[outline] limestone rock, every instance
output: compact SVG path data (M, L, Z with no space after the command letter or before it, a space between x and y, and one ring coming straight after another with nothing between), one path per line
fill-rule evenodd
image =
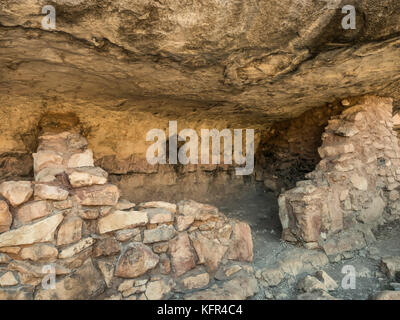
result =
M183 200L178 203L178 210L179 214L192 216L197 220L201 221L205 221L212 218L216 218L218 215L218 210L216 207L206 204L199 203L195 201L191 200Z
M172 212L166 209L162 208L151 208L144 210L147 212L149 219L149 223L154 224L159 224L173 222L174 220L174 216Z
M94 166L93 157L93 152L89 149L88 149L81 153L79 153L73 154L68 161L68 168L73 168L88 167L92 167Z
M175 226L169 225L170 226L162 225L155 229L145 230L144 232L144 236L143 243L146 243L145 244L158 242L167 241L171 239L176 235L176 231L174 227Z
M0 276L0 287L10 286L14 286L14 285L18 284L18 280L15 278L14 274L10 271Z
M179 232L187 230L193 223L195 217L193 216L188 216L179 215L176 219L176 227Z
M20 255L22 259L26 260L28 259L35 262L40 261L52 261L56 259L58 255L58 251L56 247L52 245L48 244L35 244L35 245L28 247L22 248Z
M205 264L210 271L216 271L218 268L220 262L227 251L228 247L222 245L216 240L210 240L203 236L200 232L196 232L195 234L191 234L190 238L191 238L193 245L199 259L199 264Z
M36 184L34 189L35 197L35 198L45 200L59 200L57 201L65 200L68 198L69 192L61 187L48 185L46 184Z
M89 186L96 185L103 185L107 183L108 173L102 169L98 167L82 167L68 170L68 177L71 184L74 188Z
M111 237L107 238L98 240L94 246L93 251L93 257L106 256L114 255L115 254L119 253L121 249L118 241Z
M228 258L232 260L244 261L251 262L253 258L253 244L250 226L246 223L242 222L236 222L233 227L233 231L232 240L229 246L228 253Z
M75 217L66 218L60 227L57 236L57 245L59 246L73 243L80 240L82 237L82 228L83 222L81 218L74 216Z
M43 150L33 154L34 164L34 169L35 173L39 173L42 169L47 168L53 168L58 169L63 167L63 157L57 152L49 150Z
M16 207L29 200L33 193L32 184L28 181L8 181L0 184L0 194L9 201L12 206Z
M205 272L194 276L190 276L183 279L182 281L184 286L186 290L200 289L206 287L208 284L210 280L209 274Z
M158 280L156 281L152 281L148 283L147 288L145 292L145 294L148 300L159 300L164 299L166 294L167 294L171 291L172 287L171 283L164 280Z
M2 200L0 200L0 233L7 231L8 231L12 223L12 216L9 210L9 208L6 202Z
M47 183L55 182L56 180L56 176L61 175L65 172L65 168L63 167L57 168L53 168L49 167L51 168L45 168L41 170L42 171L36 173L35 178L35 180L36 182Z
M16 218L19 222L23 223L27 223L34 220L44 217L50 214L52 209L51 204L47 201L36 201L25 204L19 208L18 209L16 214Z
M123 230L116 232L115 236L118 241L123 242L127 241L135 237L136 236L140 236L140 230L139 228L135 228L133 229L129 229Z
M132 228L145 225L148 221L147 213L144 211L115 211L115 212L99 219L98 224L99 233L102 234L109 232L126 228Z
M124 199L120 199L117 204L115 208L117 209L115 210L127 210L135 208L136 204Z
M17 229L13 230L0 234L0 247L14 246L32 244L38 242L48 242L53 241L55 232L58 226L63 219L63 215L61 213L49 217L45 219L30 225L26 225Z
M66 248L61 250L58 257L62 259L70 258L77 254L81 252L85 249L91 246L95 243L95 239L91 238L92 237L87 237L76 243Z
M162 201L153 201L149 202L141 203L139 206L139 208L143 209L154 208L158 208L165 209L169 211L174 214L176 213L177 209L177 205L175 204L170 203Z
M79 211L79 215L82 219L89 220L94 220L98 218L99 216L99 212L96 208L92 208L90 209L83 209Z
M104 279L107 286L108 287L112 286L111 285L114 274L114 263L106 261L99 260L98 262L98 266L102 274Z
M79 300L92 298L104 291L105 283L99 271L94 266L90 258L78 270L59 281L57 281L55 289L44 289L40 287L35 296L35 300Z
M134 278L139 276L145 273L149 270L154 268L159 262L159 257L155 254L152 251L149 247L141 243L131 243L127 248L121 255L117 263L115 272L115 276L126 278Z
M119 190L115 185L108 184L104 185L96 185L89 187L85 187L74 190L77 197L78 202L82 205L89 206L113 206L117 204L119 197Z
M173 268L175 273L177 277L182 275L195 267L195 258L191 247L189 238L187 233L185 232L177 235L174 239L170 240L169 245L169 251L171 256Z

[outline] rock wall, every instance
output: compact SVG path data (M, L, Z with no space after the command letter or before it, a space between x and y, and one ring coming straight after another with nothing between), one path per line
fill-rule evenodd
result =
M314 171L306 175L307 180L297 182L296 187L279 196L279 213L283 229L283 239L290 241L299 241L304 242L311 247L318 247L328 238L341 231L353 228L369 226L383 221L397 218L400 212L398 202L399 194L398 189L400 178L400 150L396 133L393 129L392 114L392 99L367 96L362 98L345 100L341 103L349 107L338 116L332 117L322 136L322 145L318 150L322 159Z
M289 120L277 122L263 132L256 156L256 162L255 179L259 181L263 181L266 188L280 193L282 189L289 189L294 187L296 182L300 180L304 180L305 174L313 171L321 159L318 153L318 149L321 145L321 137L328 122L331 117L340 114L344 108L339 101L338 101L307 111L299 117Z
M199 299L204 298L243 299L252 295L258 290L250 263L253 257L253 245L251 231L248 224L234 220L229 220L214 207L189 200L176 204L158 201L136 205L126 200L121 200L117 186L108 183L108 175L103 169L94 166L93 153L87 146L87 140L77 133L65 132L58 134L41 135L37 152L33 155L35 181L7 181L0 184L0 248L0 299L155 299L172 298ZM56 277L55 287L51 281L51 271Z

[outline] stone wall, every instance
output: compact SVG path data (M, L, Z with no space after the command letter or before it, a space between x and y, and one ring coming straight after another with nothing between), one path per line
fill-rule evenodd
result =
M35 181L7 181L0 184L0 278L0 299L163 299L172 298L199 299L206 298L243 299L254 294L258 288L250 263L253 257L253 243L249 224L227 218L215 207L190 200L182 201L176 204L159 201L136 204L120 198L120 192L116 186L108 183L108 174L103 169L94 166L93 155L85 138L76 133L65 132L58 134L41 135L37 152L33 155ZM52 269L56 275L55 287L51 287L49 273Z
M321 159L318 153L318 149L321 145L321 136L328 122L331 117L340 114L344 107L337 100L335 102L307 111L300 116L291 120L281 121L274 124L263 132L256 156L256 162L255 179L259 181L263 181L266 188L280 193L283 188L288 189L294 187L297 181L303 180L306 174L314 170Z
M279 213L283 229L283 239L290 241L299 241L307 243L311 247L317 247L328 238L341 231L353 228L364 228L388 220L397 218L400 212L398 202L399 194L398 189L400 178L400 150L396 133L393 129L392 116L392 103L391 99L366 96L361 98L345 100L341 103L349 107L338 116L332 117L322 136L322 146L318 149L321 159L315 170L305 176L309 180L297 181L296 187L279 196Z

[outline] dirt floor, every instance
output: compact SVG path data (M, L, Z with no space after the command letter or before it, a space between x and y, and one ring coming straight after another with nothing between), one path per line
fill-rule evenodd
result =
M321 269L330 275L340 287L330 293L333 297L348 300L364 300L369 299L376 293L382 290L391 289L389 280L380 270L380 258L386 256L400 255L400 222L394 222L378 228L373 232L378 242L361 250L347 254L346 259L336 262L331 262ZM278 214L277 196L272 193L266 191L260 186L256 192L243 193L242 197L224 200L213 203L225 214L231 218L236 218L249 223L252 229L254 244L254 254L253 267L257 270L273 264L278 258L278 254L295 246L280 240L281 229ZM296 288L297 282L307 274L301 274L296 277L290 277L283 280L277 287L261 288L260 292L252 299L266 299L266 290L268 298L279 299L296 299L300 293ZM341 271L345 265L354 266L356 273L356 289L343 289L341 284L345 274Z

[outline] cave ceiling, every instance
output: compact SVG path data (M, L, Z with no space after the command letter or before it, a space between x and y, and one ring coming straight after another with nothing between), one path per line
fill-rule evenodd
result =
M111 109L132 107L142 111L185 114L185 107L197 108L199 114L240 116L260 119L279 120L294 117L311 108L324 105L341 98L369 93L392 97L396 107L400 101L400 2L396 0L335 1L329 0L111 0L0 0L0 100L8 104L20 97L39 99L45 103L53 101L90 101ZM341 25L344 14L340 11L344 4L354 4L357 14L357 29L344 30ZM56 30L43 30L41 23L44 16L41 11L44 5L52 5L56 10Z

